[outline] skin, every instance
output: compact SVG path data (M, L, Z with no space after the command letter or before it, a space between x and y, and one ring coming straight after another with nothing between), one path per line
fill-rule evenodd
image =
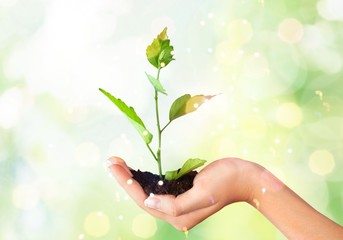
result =
M159 195L147 196L139 184L133 179L128 166L123 159L116 157L109 158L109 170L115 177L119 183L136 203L143 209L150 214L171 224L177 229L181 231L188 231L202 221L226 206L236 202L245 202L256 208L260 212L270 221L289 239L305 240L309 239L314 240L319 240L326 239L335 240L343 239L343 227L334 222L317 211L313 208L271 173L261 166L255 163L236 158L226 158L217 160L211 163L201 170L194 180L192 189L176 197L169 195Z

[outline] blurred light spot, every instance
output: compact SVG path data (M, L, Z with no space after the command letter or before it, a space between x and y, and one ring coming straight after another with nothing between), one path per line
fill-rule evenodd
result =
M88 110L86 107L82 106L70 106L66 111L65 115L68 120L74 123L78 123L84 120L88 115Z
M259 204L260 204L258 200L255 198L254 197L253 201L257 209L258 207L259 209Z
M200 25L203 26L205 25L205 21L200 21Z
M208 12L208 18L211 19L215 16L214 15L211 11L209 14Z
M99 237L103 236L107 234L110 228L110 222L108 217L104 214L99 214L99 212L91 212L85 219L84 224L84 228L87 233L88 234L94 237Z
M133 219L132 226L132 230L134 234L138 237L145 239L151 238L156 232L157 228L156 222L154 218L147 214L143 213L138 215Z
M161 180L159 180L158 183L159 186L163 186L164 184L165 183Z
M278 35L281 40L287 43L293 44L294 43L299 42L302 38L304 34L303 25L296 19L284 19L280 24L278 28Z
M333 156L329 151L325 150L316 150L310 155L309 160L309 166L312 172L313 172L319 175L324 175L328 174L332 172L335 166L335 160Z
M39 200L39 194L36 187L32 185L28 184L20 184L15 187L13 191L12 196L13 204L18 208L24 209L26 210L34 208L37 204Z
M315 49L320 49L326 46L331 42L332 42L333 37L333 33L331 29L329 28L325 28L321 25L317 24L318 25L306 25L304 28L305 34L303 39L301 43L301 46L306 50L312 51Z
M133 181L132 179L128 179L127 182L128 185L130 185L134 182Z
M241 152L245 155L246 155L250 152L246 149L245 149Z
M258 52L255 52L254 55L254 57L258 58L262 55Z
M253 53L255 54L249 56L244 63L244 68L246 72L242 76L241 74L242 79L246 78L251 80L245 82L246 86L242 86L245 84L241 83L242 87L249 88L261 88L263 84L268 85L263 81L267 81L267 79L263 80L269 73L269 66L271 63L264 56L259 53ZM251 93L250 96L254 96L256 99L257 95L255 93ZM270 85L267 86L270 87ZM250 84L249 86L247 85Z
M210 201L213 206L215 204L215 200L213 196L211 194L210 199Z
M331 109L331 105L327 102L323 102L322 104L324 108L328 111L332 110Z
M122 221L124 219L123 215L119 215L118 218L119 221Z
M327 20L343 20L343 10L342 12L343 6L343 1L341 0L322 0L317 3L317 7L318 11L321 16L322 17Z
M280 106L277 110L276 115L277 120L280 125L288 128L292 128L298 126L301 122L303 117L302 112L302 111L299 106L294 103L290 102L289 103L285 103Z
M84 239L84 234L79 234L79 237L77 237L81 240Z
M253 33L253 31L251 25L247 20L243 19L238 19L231 21L228 26L228 30L227 35L229 39L230 45L238 47L245 43L249 42L252 37Z
M3 93L0 97L0 111L1 115L0 120L0 127L3 127L4 129L8 129L16 126L18 123L21 117L24 110L24 105L27 100L24 96L23 92L17 88L11 88Z
M290 154L293 153L293 149L292 148L288 148L287 152Z
M281 140L280 142L280 139L276 138L274 141L275 144L280 144Z
M213 49L211 48L209 48L207 49L208 53L212 53L213 51Z
M98 162L100 158L100 151L98 147L93 143L89 142L85 142L78 145L76 148L74 156L77 163L84 167L90 167L95 166Z
M218 72L219 68L220 67L216 66L212 68L213 73L214 72Z
M186 237L187 239L189 235L189 232L187 228L188 227L183 227L182 231L183 231Z
M261 193L265 193L266 192L266 188L264 186L261 191L263 192Z
M342 68L342 59L339 53L335 52L335 51L324 48L321 49L316 49L315 52L310 53L308 57L312 59L309 61L311 61L320 69L326 72L331 74L338 73Z
M333 27L327 24L318 24L316 25L307 25L305 28L305 34L303 39L301 42L301 46L305 59L311 64L312 68L317 68L330 74L337 73L342 69L342 58L339 52L332 48L335 44L335 31Z
M241 126L240 126L242 134L246 137L256 140L263 138L265 136L267 129L267 125L264 119L261 117L257 115L250 115L245 118L245 119L241 121Z
M217 124L217 129L219 130L223 130L224 129L224 125L222 124Z
M318 95L321 101L323 100L323 92L319 90L317 90L316 89L315 94Z

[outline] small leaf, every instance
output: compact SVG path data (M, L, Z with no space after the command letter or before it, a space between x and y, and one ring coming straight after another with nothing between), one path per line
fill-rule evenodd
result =
M159 40L167 40L168 39L167 32L167 27L165 27L162 31L157 37Z
M209 96L202 95L198 95L191 97L191 95L189 94L185 94L174 101L170 109L169 116L169 120L172 121L179 117L195 111L204 103L214 97L215 96L207 95Z
M170 109L169 114L169 120L171 121L185 114L185 107L187 102L191 97L191 95L190 94L186 94L176 99L173 103Z
M152 76L146 73L147 76L151 84L154 86L155 90L164 94L167 95L166 91L158 80Z
M198 159L200 158L196 158L194 159L188 159L179 170L171 171L167 171L165 174L165 179L170 180L175 180L190 172L199 167L205 164L206 160Z
M157 68L159 68L167 66L173 60L173 46L170 45L170 40L168 39L167 32L167 28L164 28L163 30L153 41L147 48L146 51L146 55L148 60L151 64Z
M147 130L143 122L136 113L134 109L134 108L127 106L122 100L115 97L111 95L111 94L100 88L98 89L115 104L126 116L136 129L139 133L145 142L145 143L149 144L152 140L153 135Z
M157 68L159 67L159 63L158 58L161 50L161 46L159 41L156 37L156 39L154 39L152 43L147 47L146 51L146 55L148 60L151 64Z

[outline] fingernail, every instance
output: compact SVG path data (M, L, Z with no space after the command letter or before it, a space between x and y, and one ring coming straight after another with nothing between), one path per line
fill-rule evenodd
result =
M111 157L107 160L108 162L108 166L110 166L114 164L120 164L125 162L121 159L116 157Z
M144 201L144 205L147 207L155 209L160 209L161 205L161 203L160 199L153 197L149 197Z
M116 157L109 157L111 158L107 159L107 167L108 167L111 174L114 175L114 173L111 169L111 166L116 165L118 165L125 169L126 172L127 170L127 172L131 177L133 176L130 170L126 165L124 161L124 160L121 159Z

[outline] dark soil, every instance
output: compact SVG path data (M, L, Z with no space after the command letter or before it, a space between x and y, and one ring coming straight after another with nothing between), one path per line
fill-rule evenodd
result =
M169 194L177 196L183 193L192 188L194 179L197 173L195 170L183 176L176 180L169 181L164 179L161 179L159 175L148 172L143 172L139 170L131 170L133 177L142 187L144 191L147 195L154 194Z

